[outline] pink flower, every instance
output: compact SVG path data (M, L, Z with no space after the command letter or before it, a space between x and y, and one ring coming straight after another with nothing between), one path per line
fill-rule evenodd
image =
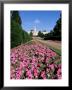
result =
M57 74L57 75L61 75L61 69L58 69Z
M50 72L50 68L46 68L46 72L49 73Z
M45 71L42 71L41 73L41 77L44 79L46 79Z
M20 67L18 68L22 69L24 67L24 63L22 62L20 62Z
M19 69L16 73L16 79L20 79L21 75L22 75L22 71Z
M36 68L34 70L34 76L37 77L38 77L38 72Z
M49 66L53 71L54 67L54 64L50 64Z
M58 69L57 73L58 79L61 79L61 69Z
M28 78L32 79L32 75L31 70L28 70L26 74Z
M35 65L31 65L31 70L33 71L35 67L33 66Z
M40 67L40 64L37 64L37 67Z
M49 64L49 60L52 59L50 58L56 56L56 53L49 49L48 47L38 43L39 44L35 43L34 45L34 43L29 45L28 44L26 45L21 45L13 49L11 49L11 53L10 58L11 62L10 66L11 65L10 71L10 75L11 79L20 79L24 74L27 79L41 78L38 76L40 76L44 79L48 78L45 76L50 75L51 72L56 69L58 70L56 74L54 74L55 77L55 75L59 78L57 79L61 78L61 65L62 64L58 65L53 62L52 64ZM44 67L41 68L42 64ZM25 74L23 70L25 69ZM54 78L53 76L51 79Z

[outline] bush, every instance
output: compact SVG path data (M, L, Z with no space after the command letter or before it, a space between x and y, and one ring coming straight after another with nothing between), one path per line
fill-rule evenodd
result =
M22 40L22 34L21 30L22 30L21 26L19 24L12 20L11 23L11 48L15 47L21 44Z
M26 43L26 42L31 40L32 38L31 37L26 31L22 30L22 35L23 39L22 37L22 43Z
M48 33L50 34L46 34L44 37L44 40L60 40L61 42L61 35L55 35Z
M32 39L30 35L25 31L22 29L21 25L21 21L18 11L12 11L11 14L11 48L13 48L21 44L21 43L25 43L30 40Z
M44 36L44 34L40 31L39 30L38 35L39 37L43 38Z
M31 37L26 31L22 30L21 26L14 21L12 21L11 24L11 48L15 47L21 44L21 43L25 43L33 38L31 38Z
M60 40L61 42L61 16L57 21L55 26L53 30L51 31L49 31L51 32L45 35L44 36L44 40Z

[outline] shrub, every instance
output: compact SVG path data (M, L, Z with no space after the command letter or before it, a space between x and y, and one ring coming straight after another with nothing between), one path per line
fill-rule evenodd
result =
M22 34L21 30L22 30L21 26L19 24L12 20L11 23L11 48L15 47L21 44L22 40Z
M21 23L21 19L19 15L18 11L12 11L11 14L11 48L13 48L21 44L21 43L25 43L30 40L32 39L30 35L25 31L22 29Z

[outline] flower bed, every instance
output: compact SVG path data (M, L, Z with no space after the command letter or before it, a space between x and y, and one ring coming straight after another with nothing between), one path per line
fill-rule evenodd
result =
M25 45L22 45L17 48L15 48L11 50L10 61L11 62L10 65L11 63L10 68L10 78L13 79L61 79L61 66L60 62L59 64L54 63L54 61L58 55L53 51L47 47L43 45L38 43L39 44L35 43L37 44L33 43L35 44L31 44L27 45L29 44Z

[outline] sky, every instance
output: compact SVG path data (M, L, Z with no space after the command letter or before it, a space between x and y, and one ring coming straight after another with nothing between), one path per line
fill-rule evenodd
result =
M35 28L36 26L37 31L44 31L45 30L49 32L52 30L53 30L53 29L56 24L56 22L59 18L60 17L61 11L54 11L50 10L52 11L19 11L19 14L21 18L22 22L22 26L23 30L28 31L29 31Z

